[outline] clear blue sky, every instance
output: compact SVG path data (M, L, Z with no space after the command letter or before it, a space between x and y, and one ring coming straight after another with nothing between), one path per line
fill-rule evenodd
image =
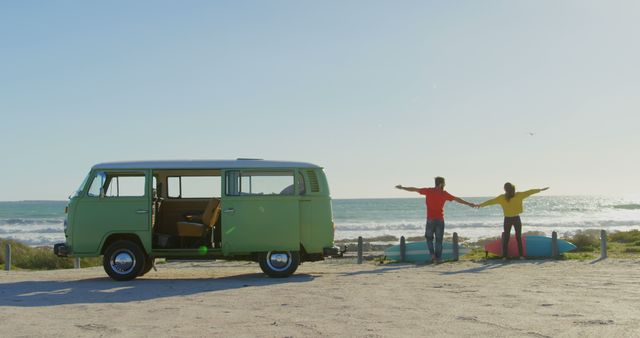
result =
M0 3L0 200L65 199L77 186L91 165L98 162L124 160L258 157L268 159L309 161L325 166L334 198L413 196L393 188L395 184L430 186L435 175L446 176L448 191L460 196L487 196L497 194L507 179L521 188L551 186L550 194L640 194L640 65L640 1L360 1L110 1L17 1Z

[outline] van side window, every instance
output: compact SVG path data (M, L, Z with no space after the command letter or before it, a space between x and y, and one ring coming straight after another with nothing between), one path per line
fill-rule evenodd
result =
M273 171L265 172L249 171L245 172L235 171L231 171L226 173L226 195L231 196L243 196L250 195L254 196L269 195L294 195L294 176L292 171Z
M169 198L208 198L220 196L221 186L221 176L171 176L167 178L168 188L167 193Z
M106 197L140 197L145 195L145 176L141 175L137 176L132 176L128 175L126 176L112 176L109 181L106 193Z

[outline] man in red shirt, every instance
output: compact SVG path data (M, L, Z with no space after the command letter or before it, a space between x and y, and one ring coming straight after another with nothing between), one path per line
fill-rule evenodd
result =
M442 245L445 225L444 220L444 204L448 201L453 201L473 207L477 207L476 204L471 203L454 196L444 190L445 182L444 177L435 177L435 188L429 188L404 187L401 185L397 185L396 188L408 191L417 192L422 195L425 195L425 199L427 211L426 231L425 236L429 252L432 258L430 262L440 262L442 254ZM433 243L434 233L436 241L435 248Z

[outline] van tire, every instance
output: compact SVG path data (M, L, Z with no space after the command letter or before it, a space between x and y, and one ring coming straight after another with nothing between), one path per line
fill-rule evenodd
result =
M125 281L135 279L145 268L146 255L139 245L129 240L120 240L111 244L106 250L103 257L103 267L106 273L113 279L119 281Z
M294 273L300 263L300 254L296 251L272 251L268 252L262 253L259 256L259 263L263 272L270 277L279 278L287 277Z
M145 263L144 268L143 268L138 276L139 277L143 276L147 273L153 268L154 262L155 259L147 255L145 255Z

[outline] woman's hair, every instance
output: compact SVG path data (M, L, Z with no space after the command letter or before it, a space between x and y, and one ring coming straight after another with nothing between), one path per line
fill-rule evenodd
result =
M504 184L505 196L505 197L507 200L508 201L514 197L516 188L514 185L508 182Z

